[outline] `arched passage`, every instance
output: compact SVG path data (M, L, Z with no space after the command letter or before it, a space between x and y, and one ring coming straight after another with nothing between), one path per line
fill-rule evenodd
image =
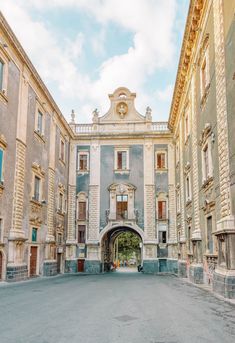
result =
M101 253L102 271L110 271L110 267L112 263L116 260L115 248L115 244L116 240L121 234L126 232L130 232L137 236L138 237L141 244L140 245L140 263L142 263L143 256L142 252L143 240L143 235L140 231L128 226L117 226L111 228L102 234L101 241Z

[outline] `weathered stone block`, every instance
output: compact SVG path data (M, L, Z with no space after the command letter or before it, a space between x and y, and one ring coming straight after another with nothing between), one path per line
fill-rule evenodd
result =
M44 262L43 267L43 275L46 276L53 276L57 274L57 262L55 261L51 262Z
M101 273L101 265L100 261L94 260L85 260L85 262L84 269L86 273L97 274Z
M20 281L28 279L28 270L27 265L23 265L19 266L9 266L7 267L6 280L10 282L16 281Z
M213 282L212 287L213 287L213 291L221 295L226 298L233 299L235 299L235 276L232 276L217 272L214 272L213 278Z
M189 280L193 283L198 284L202 284L203 282L203 266L201 265L190 265L189 272Z
M187 270L186 261L179 260L178 263L178 276L183 278L187 278Z
M77 260L66 260L65 263L65 273L76 273L77 271Z
M159 273L159 261L157 260L144 260L143 263L143 271L144 273L153 274Z

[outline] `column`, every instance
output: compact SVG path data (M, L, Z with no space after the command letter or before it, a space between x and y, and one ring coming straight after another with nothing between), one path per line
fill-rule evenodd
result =
M73 141L70 144L69 174L68 191L68 221L67 226L66 249L66 255L65 268L66 272L77 272L77 258L76 249L77 245L76 236L76 170L77 152L76 145Z
M217 229L216 234L218 238L219 248L218 265L214 274L213 287L215 291L226 297L235 298L235 289L232 285L235 279L235 261L233 252L235 247L235 220L231 213L231 200L230 179L229 150L228 133L227 110L226 78L225 69L225 52L224 29L223 6L223 0L213 0L214 29L215 59L216 104L217 126L218 140L218 144L220 196L220 218L217 224Z
M99 141L95 140L91 142L90 153L90 174L89 197L89 220L87 236L87 257L85 263L85 272L99 273L101 269L101 257L99 237L100 225L100 146Z
M145 238L143 244L143 269L145 273L153 273L158 271L157 250L156 227L155 222L156 204L155 193L154 170L154 145L152 140L146 139L144 145L144 236Z
M19 96L19 104L17 122L16 145L16 161L15 168L14 191L13 206L12 221L12 225L9 232L9 249L8 253L7 276L7 281L16 280L21 280L27 278L28 274L27 268L27 264L24 259L25 244L26 238L23 226L24 193L25 175L26 149L27 120L28 108L28 90L30 73L25 65L21 74Z

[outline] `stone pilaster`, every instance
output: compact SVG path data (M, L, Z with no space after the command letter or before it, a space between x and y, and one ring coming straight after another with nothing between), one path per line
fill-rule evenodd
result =
M91 243L90 241L97 242L99 238L100 216L100 147L98 141L94 141L91 143L90 156L90 174L89 197L89 225L87 237L88 242Z
M179 143L180 149L179 159L180 173L180 196L181 202L180 200L181 206L181 230L180 241L181 243L185 243L186 239L185 230L185 188L184 169L184 160L183 156L184 148L184 139L183 122L183 118L181 118L180 127L180 133L179 137L180 137Z
M16 148L16 162L15 167L14 190L13 210L12 217L12 224L9 233L9 249L8 253L7 276L7 281L16 281L24 279L28 277L27 264L24 259L25 241L25 233L23 227L24 192L25 178L26 146L27 123L28 105L28 84L30 73L25 66L21 74L19 97L19 103L17 121Z
M175 181L175 152L174 145L169 143L168 148L168 177L169 183L168 188L169 210L169 229L168 244L171 245L175 245L177 242L176 221L176 212ZM174 249L169 247L170 249L170 253L172 250L172 254ZM170 256L168 257L172 257L174 256Z
M9 236L9 239L20 238L24 238L25 236L22 225L23 218L24 196L25 171L26 146L23 142L17 139L16 144L16 155L15 178L14 191L13 210L12 225Z
M99 185L90 185L89 188L89 224L88 237L88 241L98 241L99 233Z
M193 196L194 218L194 225L193 229L192 238L195 240L200 240L201 238L200 224L199 209L199 188L198 167L199 161L198 150L197 133L198 129L196 111L195 105L196 97L195 79L195 75L193 75L192 80L191 91L191 95L192 123L192 131L191 129L192 135L192 184Z
M156 210L155 207L155 195L154 172L154 146L151 140L146 140L144 147L144 226L145 236L146 240L151 241L156 241L155 215Z
M235 223L234 216L231 215L231 200L230 177L229 152L228 132L227 109L226 79L225 66L225 48L224 33L223 0L213 0L214 29L215 59L216 104L217 122L219 166L220 203L220 219L217 223L217 230L215 234L217 235L219 246L218 266L216 267L213 279L213 289L224 296L230 298L235 298L235 261L233 252L235 247Z
M54 169L50 168L48 170L48 197L47 216L47 232L46 241L49 242L53 242L55 241L54 232L54 218L55 194L55 173Z
M89 273L96 273L100 272L101 259L100 246L98 243L99 242L100 222L100 146L98 141L91 141L90 158L90 174L89 197L89 221L86 244L87 242L87 257L85 263L85 271Z

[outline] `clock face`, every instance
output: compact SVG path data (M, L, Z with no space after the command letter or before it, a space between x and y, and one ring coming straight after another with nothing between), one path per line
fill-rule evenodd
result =
M128 107L126 103L125 102L121 102L117 104L116 110L117 112L120 116L122 118L126 115L128 111Z

